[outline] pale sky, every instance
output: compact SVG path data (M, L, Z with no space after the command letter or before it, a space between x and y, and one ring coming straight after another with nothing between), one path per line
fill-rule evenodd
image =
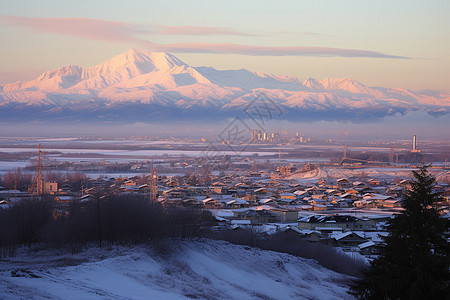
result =
M357 0L322 0L306 1L296 0L258 1L254 0L202 1L170 0L158 1L136 0L121 1L105 0L90 0L66 1L48 0L10 1L0 0L0 83L32 79L44 71L56 69L68 64L90 66L98 64L133 47L151 51L169 51L192 66L210 66L220 69L246 69L295 76L302 80L310 76L318 79L350 77L367 85L406 88L414 90L435 89L450 91L450 0L379 0L375 1Z

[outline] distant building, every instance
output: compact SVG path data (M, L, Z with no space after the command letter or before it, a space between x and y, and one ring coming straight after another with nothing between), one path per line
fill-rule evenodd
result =
M353 216L345 215L315 215L303 218L298 221L298 225L299 229L304 230L319 230L319 231L323 228L328 228L344 230L354 230L371 231L376 230L376 225L375 221L368 219L360 219Z
M413 137L412 150L410 151L417 153L417 152L421 152L421 150L418 150L417 147L417 139L415 134Z
M58 183L56 182L45 182L44 185L44 193L47 194L56 194L58 191Z

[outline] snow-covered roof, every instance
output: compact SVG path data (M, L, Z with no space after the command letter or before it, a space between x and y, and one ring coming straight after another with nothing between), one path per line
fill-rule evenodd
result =
M339 178L341 179L337 179L338 184L340 182L346 182L350 181L346 178Z
M358 246L359 249L363 249L369 247L377 245L374 242L370 241L367 242L363 243L358 245Z
M293 193L294 194L300 196L304 195L308 193L308 191L302 191L298 190Z
M362 237L356 233L351 231L349 231L345 232L336 234L332 234L332 238L336 240L340 240L353 234L361 238L364 238Z
M239 204L244 204L242 205L248 204L248 202L244 200L239 198L236 198L232 200L226 202L227 205L236 204L236 203Z
M381 200L394 199L392 198L394 197L385 195L377 194L370 194L372 195L363 196L363 199L366 200Z
M318 231L342 231L342 228L338 227L316 227L315 230Z
M207 198L202 201L204 204L210 202L215 201L215 199L211 198Z
M295 195L292 193L283 192L285 193L281 193L278 195L283 196L291 196Z
M289 226L285 226L287 227L282 228L280 231L284 232L288 230L291 230L295 232L303 235L303 232L297 227Z
M234 219L236 220L231 220L231 223L234 224L246 225L250 225L251 224L251 220L240 220Z

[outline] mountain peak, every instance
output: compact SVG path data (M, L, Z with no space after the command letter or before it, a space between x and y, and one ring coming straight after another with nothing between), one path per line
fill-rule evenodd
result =
M130 78L154 71L166 71L175 67L187 65L171 54L164 52L147 52L132 48L127 51L114 57L107 61L95 67L94 68L96 73L103 75L110 74L116 72L122 73L126 77Z
M169 53L165 52L152 52L147 54L149 58L150 58L152 62L159 70L164 71L175 67L186 66L187 66L185 63L180 60L175 56Z

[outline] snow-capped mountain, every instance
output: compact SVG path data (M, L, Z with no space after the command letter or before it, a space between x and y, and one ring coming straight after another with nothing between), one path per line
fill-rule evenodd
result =
M146 121L172 117L201 119L206 118L229 117L244 109L260 94L264 93L284 112L282 118L294 120L301 118L324 119L357 119L378 118L397 113L405 113L412 110L422 110L434 114L448 114L450 107L450 94L440 93L416 93L403 89L369 87L350 78L317 80L310 77L302 82L295 78L245 70L218 70L208 67L193 67L188 65L169 53L148 53L134 49L130 50L94 67L84 67L69 65L53 71L48 71L33 80L0 85L0 116L5 120L27 118L43 120L58 119L91 119L101 116L103 120Z

